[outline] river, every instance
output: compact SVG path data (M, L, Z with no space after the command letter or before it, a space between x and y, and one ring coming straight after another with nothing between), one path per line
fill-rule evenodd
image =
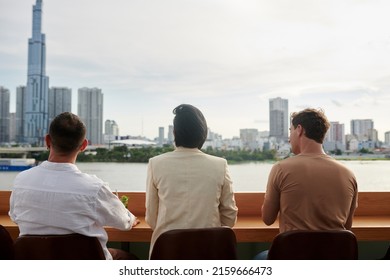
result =
M109 182L111 189L121 191L145 191L145 187L147 168L147 164L143 163L77 163L80 170L87 173L96 175L105 181ZM348 167L354 172L358 182L359 191L390 191L390 161L361 161L340 161ZM233 187L236 192L248 192L265 191L268 175L273 163L267 162L254 163L230 164L229 168L233 182ZM0 172L0 190L10 190L14 179L18 172Z

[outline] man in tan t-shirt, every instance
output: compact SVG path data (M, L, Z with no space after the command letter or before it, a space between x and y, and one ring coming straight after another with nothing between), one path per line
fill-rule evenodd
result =
M293 113L291 117L290 138L291 149L295 156L282 160L274 165L269 175L266 192L262 209L262 218L265 224L269 225L273 224L279 215L279 226L280 232L300 229L317 230L351 230L352 220L357 203L358 188L355 176L349 169L326 154L322 147L323 140L330 125L322 110L306 109L297 113ZM255 258L260 259L267 256L261 253Z

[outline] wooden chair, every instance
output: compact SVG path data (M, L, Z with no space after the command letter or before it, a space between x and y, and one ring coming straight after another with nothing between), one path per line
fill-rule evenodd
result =
M356 237L351 231L345 230L319 230L315 231L305 230L295 230L278 234L274 239L268 253L268 259L275 260L354 260L358 259L358 247Z
M170 230L160 235L155 242L151 256L151 259L158 260L232 260L237 259L236 242L236 237L233 230L227 227L215 227L211 228L181 229Z
M13 241L8 231L1 225L0 226L0 260L10 260L14 259L14 254Z
M75 234L55 235L28 235L20 236L14 241L15 259L24 260L102 260L106 258L100 243L96 237L90 237L74 233Z

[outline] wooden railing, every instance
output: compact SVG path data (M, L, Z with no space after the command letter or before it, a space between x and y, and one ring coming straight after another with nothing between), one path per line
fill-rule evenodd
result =
M352 230L360 241L381 241L390 240L390 192L359 192L358 207L355 213ZM278 222L271 226L267 226L262 222L261 215L261 207L264 197L264 193L257 192L251 193L240 192L235 194L236 203L239 210L237 222L233 229L234 229L238 242L270 242L278 232ZM109 241L134 242L149 242L151 237L152 231L146 223L144 218L145 212L145 192L120 192L118 196L125 195L129 197L128 209L140 219L141 223L129 231L122 231L108 227L106 229L109 237ZM13 238L17 237L19 233L17 225L12 222L8 216L10 191L0 191L0 222L10 233Z

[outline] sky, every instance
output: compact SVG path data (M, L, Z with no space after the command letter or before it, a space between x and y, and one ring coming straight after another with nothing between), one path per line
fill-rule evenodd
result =
M289 99L289 113L309 107L323 109L330 120L345 123L345 132L350 133L350 119L372 119L379 134L379 139L384 140L384 132L390 131L390 10L390 1L384 0L208 0L43 0L43 32L46 36L46 73L50 80L50 86L64 86L72 89L72 111L77 114L77 90L82 87L96 87L102 89L104 96L103 121L110 118L118 123L121 135L144 136L152 139L158 135L158 127L172 125L172 111L178 104L187 103L196 106L203 112L211 130L227 139L238 135L241 128L255 128L261 131L269 130L269 99L277 97ZM28 40L32 35L32 10L35 0L0 0L0 85L11 91L11 112L15 112L16 86L26 85Z

